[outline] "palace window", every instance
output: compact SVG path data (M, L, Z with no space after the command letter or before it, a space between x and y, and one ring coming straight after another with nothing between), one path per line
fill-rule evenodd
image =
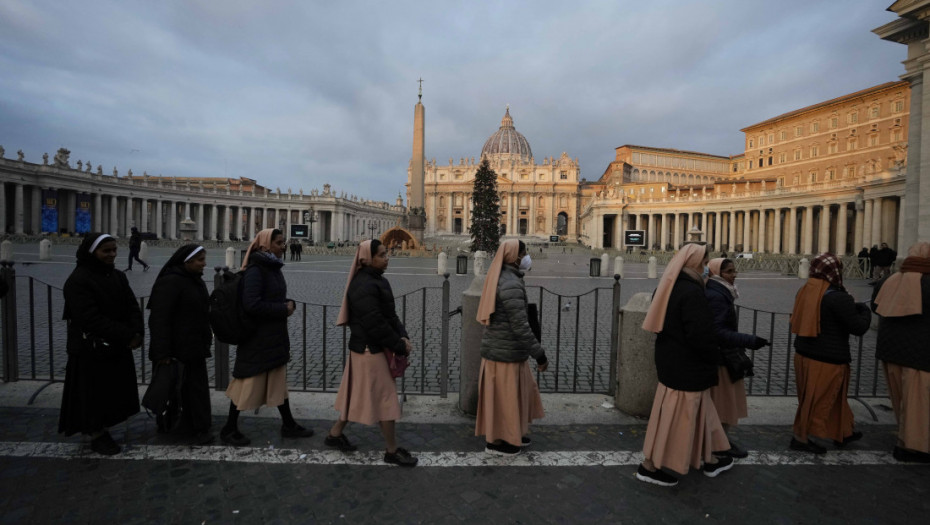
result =
M760 168L763 167L763 158L759 158L758 161L758 165Z
M801 160L802 153L800 148L799 148L794 151L794 160L796 161Z
M811 123L810 128L811 133L815 133L819 131L819 121L815 121Z
M565 171L561 171L560 174L560 180L567 180L568 178L567 172Z
M796 126L795 131L795 137L800 137L802 134L803 129L802 126Z
M768 136L768 140L769 144L773 144L774 142L774 134L769 134Z
M873 146L877 146L879 142L879 137L878 133L874 133L869 135L868 140L868 144L870 147Z
M779 139L783 141L786 140L787 136L787 132L783 130L779 132Z
M832 117L830 121L831 123L831 128L834 129L838 127L838 117Z
M893 104L893 108L894 112L902 112L904 109L904 101L902 100L895 100Z
M856 149L857 147L857 141L855 137L848 139L847 144L847 151L851 151Z
M765 145L765 137L763 136L759 136L758 140L759 144L759 147L761 147Z
M782 152L783 153L779 153L779 163L785 163L786 161L786 153Z
M812 145L810 148L810 157L813 158L818 156L819 154L819 146L817 145Z
M754 141L753 139L749 139L748 143L748 147L749 149L754 148Z
M902 131L901 129L893 129L891 132L892 141L901 141L903 136Z
M847 114L847 123L849 124L853 124L858 123L858 111L854 111Z
M770 166L773 164L773 157L769 155L767 164Z
M835 176L835 171L832 169L827 169L825 173L825 180L831 181L834 180Z
M809 175L809 182L811 183L815 183L817 180L817 172L815 171L811 171Z
M877 105L870 108L870 118L878 118L880 115L880 106L877 106Z
M838 149L837 143L835 141L828 143L828 152L831 154L837 153Z

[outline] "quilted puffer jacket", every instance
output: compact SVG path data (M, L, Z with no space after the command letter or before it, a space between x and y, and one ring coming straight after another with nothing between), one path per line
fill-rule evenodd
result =
M547 362L545 352L531 330L527 315L527 298L522 272L507 264L502 268L498 283L495 308L489 323L485 328L480 349L481 356L486 359L499 362L519 362L527 360L531 356L540 364Z

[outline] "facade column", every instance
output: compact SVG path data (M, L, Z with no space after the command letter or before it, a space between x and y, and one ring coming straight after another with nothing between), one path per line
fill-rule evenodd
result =
M714 242L713 246L715 251L720 252L722 249L721 236L722 238L722 227L721 214L719 211L714 213Z
M196 223L197 227L196 238L195 240L200 241L204 241L204 228L205 212L203 203L197 203L197 218Z
M681 232L682 220L681 215L678 211L673 215L674 219L674 227L673 234L672 249L675 250L679 249L681 242Z
M757 251L760 253L766 253L766 240L767 216L767 210L763 208L759 210L758 242L757 247Z
M223 216L223 234L222 239L225 241L230 240L232 236L230 231L231 221L231 214L235 208L231 206L225 206Z
M668 243L669 226L668 223L668 216L665 212L660 215L661 223L661 244L660 249L664 251L667 249Z
M92 212L93 222L93 231L100 232L102 231L103 217L103 211L102 196L99 192L93 194L93 208Z
M835 252L838 256L842 256L848 253L846 248L847 240L848 216L848 208L846 202L841 202L838 211L837 219ZM856 251L853 252L855 255Z
M285 227L287 231L285 233L285 238L290 238L291 233L291 226L292 218L291 216L292 214L290 209L286 209L288 210L285 210L286 217L286 225Z
M14 232L17 234L24 234L24 185L17 183L14 186Z
M118 199L116 195L111 195L110 202L110 211L109 215L110 223L110 230L109 234L113 236L119 236L118 223Z
M883 242L882 233L882 212L883 198L875 198L872 210L871 232L872 242L875 244L879 244Z
M906 235L904 226L905 222L905 212L906 208L905 203L906 195L901 195L898 210L898 224L897 239L895 239L893 249L902 253L910 247L909 245L903 245L902 243Z
M864 236L863 232L864 228L864 215L863 210L859 208L859 206L854 205L854 229L853 252L857 253L863 247L868 247L864 242Z
M0 214L0 235L7 233L6 214L6 196L5 183L0 180L0 205L2 205L4 209Z
M240 206L236 206L231 209L235 214L235 234L230 236L230 239L240 239L243 235L243 208Z
M797 224L797 206L792 206L789 211L788 218L789 216L788 229L788 247L787 254L797 254L797 233L798 229Z
M450 234L454 233L454 193L450 192L446 198L446 213L447 217L446 224L447 230Z
M246 232L247 236L247 241L251 241L255 237L256 233L256 226L258 218L258 214L260 213L260 208L254 206L250 208L249 218Z
M154 201L154 218L155 234L158 239L161 239L163 236L163 223L162 206L162 202L159 198Z
M127 196L126 198L125 215L124 213L125 221L123 235L128 237L131 233L130 230L133 225L134 220L133 213L133 199L131 196Z
M830 234L831 212L829 204L824 204L821 209L820 218L820 225L817 244L819 253L830 252Z
M218 210L216 204L212 204L210 207L210 217L209 240L216 240L218 237L217 225L218 219Z
M750 251L751 237L751 210L743 210L742 233L743 251L746 252Z
M34 235L41 234L41 188L37 186L32 186L31 191L32 210L31 211L31 227Z
M139 228L140 232L148 232L148 203L146 198L142 198L140 202L140 209L139 211L140 215Z
M872 235L873 199L865 200L863 232L863 245L870 248L873 244L877 244L877 239L873 241Z
M731 210L727 213L729 213L728 240L728 251L735 252L736 240L737 229L736 216L736 210Z
M534 192L529 198L530 202L527 233L529 235L536 235L536 211L537 197Z
M183 218L186 219L190 219L191 217L191 204L189 200L184 203L184 213Z
M772 211L774 212L773 221L774 219L773 228L772 251L773 254L780 254L782 251L782 223L781 208L776 208Z
M167 201L167 216L165 238L171 240L175 240L177 237L177 220L178 206L177 202L172 200L173 201Z
M803 235L802 239L803 245L803 254L813 254L813 207L807 206L803 208L804 215L803 216Z
M66 227L69 232L74 233L76 229L77 192L75 191L68 190L67 195L67 201L68 203ZM4 229L0 227L0 232L4 232ZM1 203L6 201L0 200ZM1 216L6 214L0 214Z

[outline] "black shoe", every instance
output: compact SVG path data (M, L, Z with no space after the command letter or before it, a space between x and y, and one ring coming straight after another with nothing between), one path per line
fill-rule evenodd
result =
M143 272L147 272L149 270L150 266L149 265L145 265L147 266L144 266Z
M418 461L418 459L414 457L404 448L398 447L394 453L385 452L384 458L384 462L390 464L394 464L405 467L412 467L416 465Z
M231 432L221 431L220 435L221 441L225 444L236 447L249 445L252 441L237 430Z
M521 442L520 447L524 448L529 446L533 443L532 442L531 438L525 436L521 438Z
M673 476L658 469L655 471L648 471L641 463L635 475L638 480L648 483L666 487L676 486L678 483L678 479Z
M96 453L109 456L117 454L121 452L121 448L112 438L108 432L104 431L101 435L95 438L91 442L91 449Z
M194 444L202 446L211 444L215 441L215 437L212 432L206 430L194 434L192 439Z
M925 463L930 463L930 454L922 452L909 450L895 445L893 452L893 457L898 461L902 462Z
M310 437L314 435L314 430L305 428L298 424L294 424L296 425L290 427L282 426L281 431L282 437L289 438L301 438Z
M486 443L485 453L503 456L511 456L519 454L523 450L519 446L512 445L502 440L500 444Z
M703 471L705 476L713 478L726 471L732 468L735 463L734 459L730 457L718 457L717 463L711 464L705 463L703 466Z
M794 438L792 438L790 445L790 449L798 451L809 452L816 454L824 454L827 452L826 448L810 440L807 443L801 442Z
M128 268L123 271L125 272L131 272L132 270L132 268Z
M336 448L343 452L353 452L357 450L357 446L351 443L343 433L338 436L333 436L327 435L324 441L325 445Z
M740 447L736 443L731 440L730 442L731 448L727 450L721 451L716 451L712 454L719 457L728 457L736 459L742 459L748 457L748 452Z
M845 447L850 443L860 440L863 436L862 432L858 431L854 431L851 435L845 437L842 442L834 440L833 442L836 447L841 448Z

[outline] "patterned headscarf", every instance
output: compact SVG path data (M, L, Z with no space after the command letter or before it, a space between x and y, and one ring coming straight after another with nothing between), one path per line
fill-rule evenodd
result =
M837 287L843 288L843 279L842 275L843 269L843 263L834 255L828 252L815 257L811 263L809 277L822 279Z
M820 315L822 298L831 285L837 286L842 289L842 264L832 253L825 253L818 256L811 262L809 278L803 287L797 293L791 317L791 332L804 337L817 337L820 333Z

